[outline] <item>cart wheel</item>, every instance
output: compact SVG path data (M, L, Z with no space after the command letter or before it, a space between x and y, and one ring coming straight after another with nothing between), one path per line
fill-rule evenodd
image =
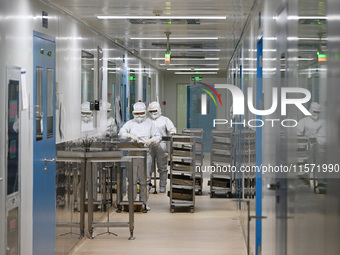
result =
M199 190L198 195L202 195L202 190Z
M213 198L214 196L214 192L211 192L210 194L210 198Z
M190 212L193 213L194 213L194 207L190 207Z
M175 213L174 212L175 207L173 206L171 206L170 211L171 213Z

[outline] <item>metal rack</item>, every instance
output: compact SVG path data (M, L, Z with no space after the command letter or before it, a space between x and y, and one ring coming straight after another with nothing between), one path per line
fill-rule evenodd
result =
M195 167L196 157L195 152L196 148L195 143L195 137L177 134L170 137L170 189L169 193L170 199L170 211L174 212L176 206L185 206L189 207L191 212L194 212L195 200Z
M244 198L255 198L255 190L256 172L254 167L252 167L256 165L256 132L251 129L243 129L241 132L242 139L241 158L241 165L244 167L248 167L247 171L242 172L242 194L244 194Z
M232 178L233 178L231 169L232 163L232 145L233 133L231 129L229 130L211 130L211 144L210 167L210 197L213 198L215 194L223 194L227 196L225 197L230 197L232 193Z
M203 185L203 174L202 169L204 156L203 151L203 139L204 131L205 130L201 129L191 128L193 129L183 129L182 133L186 135L194 136L195 138L195 177L196 185L195 189L196 195L202 195Z

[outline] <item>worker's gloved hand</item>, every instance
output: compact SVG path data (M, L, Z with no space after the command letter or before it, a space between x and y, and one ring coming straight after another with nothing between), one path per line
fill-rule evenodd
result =
M170 135L174 135L176 133L174 132L170 132Z
M152 137L151 139L149 139L144 142L145 146L150 146L150 145L155 143L155 141Z
M128 140L129 139L130 139L135 142L138 142L138 138L137 137L133 135L128 133L126 136Z

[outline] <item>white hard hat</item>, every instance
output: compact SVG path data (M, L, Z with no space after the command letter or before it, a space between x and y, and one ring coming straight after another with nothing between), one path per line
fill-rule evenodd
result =
M134 104L133 107L133 112L131 113L139 113L146 112L146 108L145 104L141 102L138 102Z
M311 113L315 112L317 113L322 111L321 108L320 104L316 102L312 102L309 110L310 110Z
M153 102L151 102L148 108L148 111L152 111L157 110L161 115L161 108L159 103L155 101Z

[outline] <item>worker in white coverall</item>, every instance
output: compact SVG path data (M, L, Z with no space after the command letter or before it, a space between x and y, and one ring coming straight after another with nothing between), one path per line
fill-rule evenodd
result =
M166 189L167 179L167 161L168 151L166 142L164 140L158 144L153 144L151 147L151 155L152 159L148 168L151 171L151 165L153 164L155 157L157 164L158 172L160 176L160 180L159 184L161 193L165 193ZM149 115L159 132L162 137L170 134L171 135L176 133L176 129L172 121L168 118L162 115L160 106L158 102L151 102L148 108ZM152 176L150 171L149 176Z
M297 134L302 135L307 137L311 140L316 141L313 143L314 149L314 154L311 159L310 163L315 163L313 164L321 165L325 163L326 150L325 146L326 140L326 133L325 120L320 119L321 107L317 102L312 102L309 110L312 115L305 117L298 122L297 129ZM316 185L315 189L318 193L318 186L324 185L325 181L321 176L315 173Z
M312 115L303 118L298 122L297 129L297 134L305 136L309 138L317 138L319 132L322 126L325 125L324 120L321 120L320 118L321 106L316 102L312 102L309 110Z
M134 119L130 120L124 124L120 130L118 135L120 139L126 140L130 140L134 142L140 143L144 143L144 147L148 147L153 144L157 144L161 141L161 137L157 129L153 123L150 119L146 117L146 108L145 104L141 102L138 102L133 105L133 112ZM144 199L144 192L146 185L145 180L144 159L133 159L133 171L134 199L135 201L137 194L137 181L140 185L140 200ZM145 152L130 152L129 155L134 156L143 156ZM149 150L147 158L147 162L151 161L150 150ZM146 187L147 193L147 199L148 201L148 193L149 189ZM150 209L145 201L148 211ZM149 162L146 166L149 167ZM151 172L148 169L147 172Z

